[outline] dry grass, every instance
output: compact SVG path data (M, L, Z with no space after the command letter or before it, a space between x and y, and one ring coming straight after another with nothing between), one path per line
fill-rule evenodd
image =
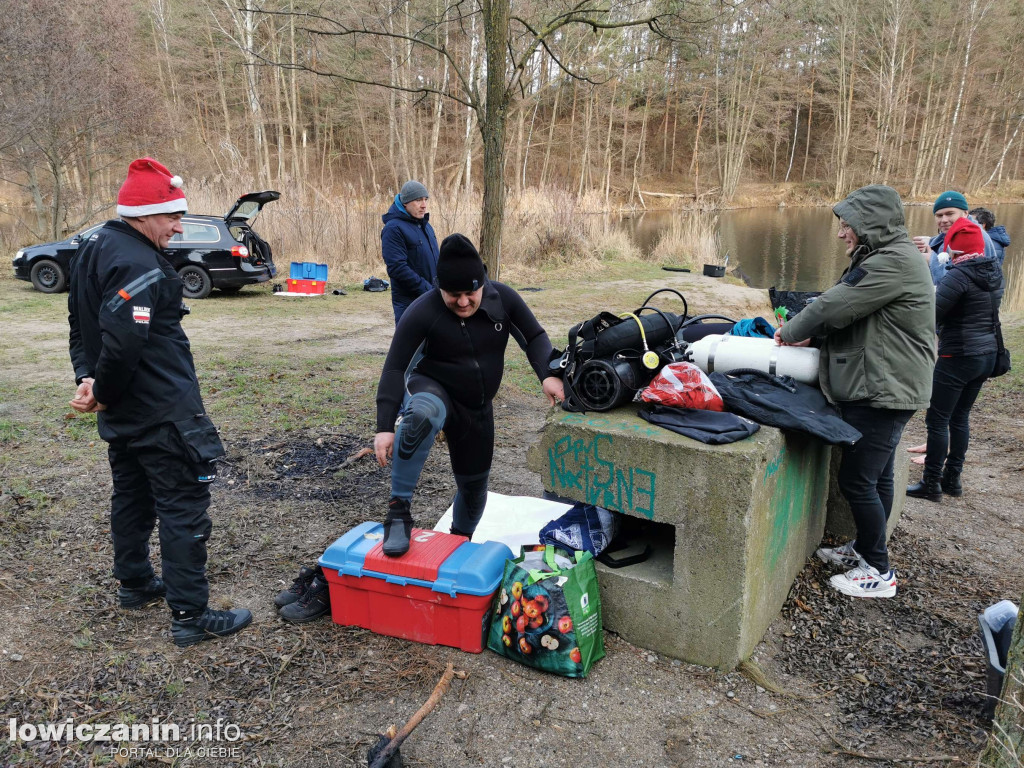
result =
M1015 676L1004 685L1004 694L1007 698L1003 699L997 710L997 716L993 723L988 745L985 751L980 757L978 765L996 768L1024 768L1024 740L1019 727L1024 718L1024 703L1021 699L1021 691L1024 691L1024 671L1018 670ZM1008 670L1007 674L1012 675L1014 671Z
M348 185L325 192L311 185L296 184L278 189L282 197L262 210L255 224L256 231L271 244L278 267L285 275L290 261L327 263L332 282L360 282L370 274L385 276L380 244L381 216L390 208L393 198L385 195L367 195ZM579 275L597 273L607 261L635 261L643 257L629 235L621 230L605 210L603 196L592 192L580 198L557 189L529 189L508 197L502 248L501 278L510 280L533 281L552 269L569 269ZM245 172L189 182L185 187L191 212L223 215L241 193L261 188L254 178ZM481 199L449 198L442 193L431 197L430 218L439 241L452 232L461 232L478 242L481 217ZM21 245L37 242L10 224L0 227L0 244ZM682 238L692 237L688 228Z
M718 230L718 215L707 212L693 212L673 219L670 227L665 230L652 252L652 258L657 261L669 263L684 263L693 266L708 264L718 265L724 263L724 255L721 251L721 242Z

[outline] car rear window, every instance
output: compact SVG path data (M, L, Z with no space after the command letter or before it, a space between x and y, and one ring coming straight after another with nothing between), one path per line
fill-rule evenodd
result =
M175 235L170 242L174 243L182 243L217 242L220 238L217 228L214 225L182 221L182 225L184 232L180 235Z

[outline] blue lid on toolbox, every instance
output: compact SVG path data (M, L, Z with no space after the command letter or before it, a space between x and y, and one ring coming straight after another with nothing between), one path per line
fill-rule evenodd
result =
M383 539L383 524L371 521L362 523L343 535L330 546L319 560L321 567L336 570L339 575L376 578L395 584L420 586L454 597L458 594L489 595L497 589L503 575L505 561L513 557L511 550L500 542L469 542L462 537L440 532L414 529L409 552L397 559L381 555L379 546Z
M302 279L309 280L326 281L328 277L328 265L311 262L291 262L289 279Z

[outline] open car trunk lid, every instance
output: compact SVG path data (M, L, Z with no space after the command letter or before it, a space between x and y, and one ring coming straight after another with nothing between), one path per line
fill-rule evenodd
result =
M265 205L280 198L280 192L269 190L260 192L249 193L239 197L225 217L226 222L238 221L242 220L251 225L255 218Z

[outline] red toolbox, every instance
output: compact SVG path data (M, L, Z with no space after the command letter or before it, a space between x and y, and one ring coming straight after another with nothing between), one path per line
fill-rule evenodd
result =
M317 295L325 293L326 281L321 280L299 279L288 278L287 281L287 288L288 292L294 293L313 294Z
M319 561L328 579L333 621L338 624L359 626L378 633L429 644L440 644L479 654L485 646L492 598L502 579L505 561L513 556L510 548L498 542L472 543L464 537L431 530L413 529L409 552L398 558L387 557L382 553L383 524L366 521L346 533L327 549Z

